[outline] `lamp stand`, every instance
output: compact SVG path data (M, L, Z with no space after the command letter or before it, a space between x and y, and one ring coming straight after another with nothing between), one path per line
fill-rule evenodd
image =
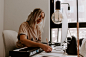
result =
M77 46L78 50L77 48L77 53L78 57L79 57L79 27L78 16L78 0L76 0L77 10Z

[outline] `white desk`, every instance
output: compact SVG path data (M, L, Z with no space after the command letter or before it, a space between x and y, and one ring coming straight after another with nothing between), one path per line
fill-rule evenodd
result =
M36 55L32 56L33 57L78 57L75 55L68 55L66 54L62 51L57 51L53 49L52 51L53 52L47 53L44 51Z

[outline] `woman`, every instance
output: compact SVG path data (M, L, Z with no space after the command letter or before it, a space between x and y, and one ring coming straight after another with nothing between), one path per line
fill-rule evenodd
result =
M38 47L42 48L45 52L51 52L52 50L52 48L50 46L40 43L41 42L41 38L43 26L43 24L40 26L39 26L42 21L43 21L44 24L44 20L45 14L40 8L37 8L33 10L33 13L32 11L28 17L27 21L22 23L19 28L18 37L18 41L16 46L18 47L16 48L27 47Z

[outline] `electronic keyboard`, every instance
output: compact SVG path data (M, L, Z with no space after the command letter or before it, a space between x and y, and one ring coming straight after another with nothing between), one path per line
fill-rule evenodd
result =
M9 51L9 57L30 57L34 55L42 52L43 50L39 47L23 47L25 48L16 49L12 51Z

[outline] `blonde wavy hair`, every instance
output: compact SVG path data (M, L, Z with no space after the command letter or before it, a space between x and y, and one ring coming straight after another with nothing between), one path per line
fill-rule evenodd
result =
M44 17L45 17L45 13L39 8L37 8L33 10L34 11L29 14L31 15L29 15L27 20L26 20L29 24L29 25L33 27L35 23L35 28L37 24L37 20L39 16L42 12L44 13ZM41 32L43 32L44 24L44 20L43 18L43 23L40 28L40 26L39 25Z

